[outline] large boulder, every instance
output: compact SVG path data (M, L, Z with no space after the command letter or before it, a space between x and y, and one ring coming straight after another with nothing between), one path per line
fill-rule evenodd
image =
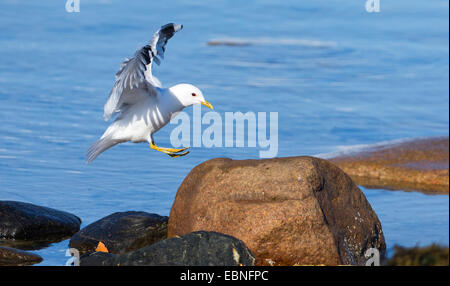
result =
M70 236L75 233L80 229L81 219L74 215L66 212L22 202L12 201L0 201L0 238L5 239L34 240L55 240Z
M127 212L116 212L93 223L87 226L73 236L72 237L69 244L71 248L76 248L81 253L91 252L95 250L100 241L105 245L110 253L118 254L135 250L154 243L160 240L167 238L167 227L168 217L144 212L129 211Z
M42 257L36 254L8 247L4 247L0 246L0 266L20 266L31 265L39 263L43 260Z
M188 175L179 188L169 216L168 237L182 235L198 230L215 231L231 235L243 241L255 255L259 265L314 265L319 264L334 265L343 264L360 265L365 263L365 251L370 248L377 248L384 256L385 242L380 222L364 195L346 174L334 165L325 160L311 157L292 157L260 160L249 160L213 159L196 166Z
M230 236L214 232L208 232L201 231L188 234L182 237L174 237L170 239L163 240L135 251L117 255L100 252L89 253L81 257L81 266L251 266L255 265L255 258L242 241Z

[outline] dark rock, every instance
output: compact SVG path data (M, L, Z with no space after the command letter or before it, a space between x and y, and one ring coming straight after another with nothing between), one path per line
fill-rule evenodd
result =
M71 248L76 248L81 254L94 251L100 241L105 245L110 253L118 254L135 250L154 243L160 240L167 238L167 229L168 217L142 212L128 211L130 212L117 212L101 219L89 225L78 232L72 237L69 244Z
M0 201L0 238L7 239L38 240L44 240L59 239L70 236L75 233L80 229L81 219L72 214L54 209L22 202L10 201Z
M101 252L90 252L85 254L80 257L80 266L117 266L116 261L116 257L119 255L109 253Z
M383 257L385 250L385 242L380 222L363 193L342 170L325 160L311 157L292 157L260 160L245 160L213 159L196 166L187 176L179 188L169 218L168 236L182 235L199 230L215 231L233 236L243 241L255 255L259 265L313 265L317 264L334 265L344 264L357 265L364 265L366 261L364 254L369 248L377 248Z
M39 263L43 260L42 257L36 254L12 248L0 246L0 266L18 266L31 265Z
M198 231L188 234L182 237L175 237L158 242L154 244L135 251L118 255L113 255L105 253L97 252L85 255L81 257L81 266L110 266L114 265L119 266L241 266L251 266L255 265L256 261L253 255L243 242L231 236L213 232Z

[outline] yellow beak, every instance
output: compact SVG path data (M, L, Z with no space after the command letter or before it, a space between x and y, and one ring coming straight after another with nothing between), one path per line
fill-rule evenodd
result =
M204 102L201 102L201 104L211 109L213 109L213 108L212 104L206 101L202 101Z

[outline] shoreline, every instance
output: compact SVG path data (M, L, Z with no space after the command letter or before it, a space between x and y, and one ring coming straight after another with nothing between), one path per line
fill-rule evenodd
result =
M319 155L335 164L348 174L356 184L369 188L381 188L394 190L417 191L429 194L449 194L449 136L441 136L439 137L432 137L412 139L397 140L370 145L364 145L353 150L349 149L332 153Z

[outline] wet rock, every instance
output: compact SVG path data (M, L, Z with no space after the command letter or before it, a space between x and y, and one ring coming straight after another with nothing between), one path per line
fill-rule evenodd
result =
M35 205L27 203L14 201L0 201L0 239L7 239L30 240L55 240L70 236L80 229L81 219L72 214L54 209Z
M60 242L61 241L67 239L67 236L56 239L46 240L28 240L6 239L0 239L0 246L15 248L23 250L38 250L46 248L50 246L51 244Z
M4 247L0 246L0 266L20 266L31 265L39 263L43 260L42 257L36 254L8 247Z
M129 211L127 212L117 212L99 220L89 225L78 232L72 237L69 244L71 248L76 248L81 253L91 252L95 250L100 241L105 245L110 253L117 254L132 251L154 243L160 240L167 238L167 227L168 217L142 212Z
M170 214L168 230L169 238L199 230L214 231L231 235L243 241L255 255L259 265L306 265L323 264L330 265L345 264L360 265L365 263L364 253L368 248L375 247L384 255L385 249L385 241L379 220L362 192L342 170L325 160L311 157L293 157L261 160L245 160L213 159L196 166L188 175L179 188Z
M391 189L414 190L429 193L438 193L449 194L449 137L440 137L438 138L431 138L411 140L400 143L379 145L356 152L338 156L329 160L334 163L344 170L358 184L370 188L386 188Z
M175 237L163 240L151 245L132 252L116 255L106 253L98 252L87 254L81 257L81 266L110 266L114 265L119 266L241 266L251 266L255 265L255 259L253 255L243 242L231 236L226 235L214 232L199 231L188 234L182 237Z

